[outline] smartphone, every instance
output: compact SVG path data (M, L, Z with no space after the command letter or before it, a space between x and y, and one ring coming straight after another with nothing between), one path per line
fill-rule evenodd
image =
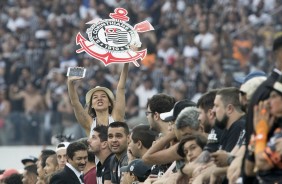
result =
M86 69L82 67L69 67L67 72L67 76L74 76L83 77L83 78L85 77Z

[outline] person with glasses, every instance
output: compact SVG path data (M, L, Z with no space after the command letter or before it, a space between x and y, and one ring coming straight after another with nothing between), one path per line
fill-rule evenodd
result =
M168 112L173 108L175 101L174 97L168 95L163 93L158 93L160 94L153 95L147 102L147 109L145 113L151 129L162 135L164 135L168 133L168 124L164 122L165 121L161 119L160 114L166 112Z

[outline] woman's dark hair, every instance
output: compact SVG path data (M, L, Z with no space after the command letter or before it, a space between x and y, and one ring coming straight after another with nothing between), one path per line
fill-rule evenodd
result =
M46 162L47 158L51 155L55 154L57 153L53 150L49 149L44 149L46 150L42 150L41 153L41 165L43 169L46 165Z
M178 146L177 152L181 157L185 157L186 156L184 152L184 144L189 141L195 140L196 144L202 148L202 150L205 146L207 142L207 138L204 135L200 134L193 134L195 135L190 135L186 136L183 138L181 140Z

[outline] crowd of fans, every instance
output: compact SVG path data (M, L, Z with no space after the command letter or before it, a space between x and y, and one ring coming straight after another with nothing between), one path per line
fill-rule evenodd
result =
M103 1L95 0L9 0L1 1L0 24L1 63L0 76L0 144L55 144L57 150L42 150L38 158L23 159L24 171L20 172L14 169L5 168L0 176L0 184L58 183L97 184L106 183L129 184L133 183L158 184L189 183L194 184L215 183L258 183L263 184L282 183L281 161L282 149L281 132L282 96L282 30L281 1L269 0L210 0L204 1L198 0L142 0L122 1L108 0ZM148 19L156 30L139 34L143 46L138 49L148 48L148 54L140 63L141 67L125 64L111 64L107 66L84 53L76 54L78 47L75 42L77 32L85 34L89 21L95 18L107 19L117 6L128 10L131 25ZM76 76L66 77L67 67L81 66L87 69L86 76L82 78Z
M79 93L84 94L90 88L97 85L115 89L121 68L113 64L106 67L100 62L83 53L79 54L75 52L78 47L75 42L75 37L78 32L85 34L88 25L84 23L96 18L107 19L115 7L122 7L128 10L129 22L132 25L145 20L150 22L156 30L140 34L142 48L148 48L148 54L139 67L131 66L128 74L126 93L127 100L126 109L126 119L140 117L144 119L144 111L147 98L158 92L162 92L173 96L178 100L189 98L196 102L200 95L208 89L226 86L237 86L233 79L238 75L244 75L253 70L262 70L268 73L273 65L271 46L274 34L281 30L281 1L270 0L266 2L262 0L245 1L227 0L215 0L203 1L199 0L121 1L108 0L104 1L94 0L82 0L60 1L7 0L1 1L0 26L0 45L1 51L0 60L1 118L0 124L1 138L1 144L50 144L50 136L60 134L71 134L75 139L85 135L77 125L68 98L65 73L68 66L81 66L87 69L86 76L79 88ZM5 134L7 129L13 133ZM81 103L85 95L81 95ZM30 132L39 132L34 135Z

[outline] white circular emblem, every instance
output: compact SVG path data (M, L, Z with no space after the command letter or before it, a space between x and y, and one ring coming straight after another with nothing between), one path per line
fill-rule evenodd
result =
M105 49L110 52L123 52L129 50L129 47L131 42L135 37L139 37L136 31L134 31L133 27L125 22L120 20L114 19L107 19L103 20L98 22L99 23L94 24L89 28L88 28L86 32L90 41L99 47L103 49Z

